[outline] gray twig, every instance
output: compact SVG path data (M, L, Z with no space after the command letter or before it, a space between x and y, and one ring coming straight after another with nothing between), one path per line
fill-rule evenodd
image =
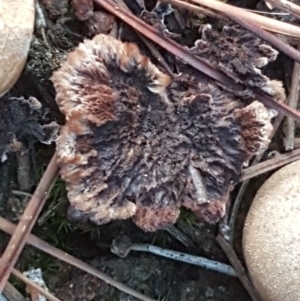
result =
M169 227L164 230L166 231L176 239L180 242L186 247L188 248L194 246L194 244L191 238L184 233L176 227L175 226L171 226Z
M178 261L184 262L190 264L199 266L204 268L222 273L231 276L236 276L234 269L230 266L217 261L211 260L205 258L171 250L158 247L153 245L147 244L132 243L127 236L123 236L115 239L112 243L111 248L111 252L123 258L127 256L130 251L134 251L147 252L160 256Z

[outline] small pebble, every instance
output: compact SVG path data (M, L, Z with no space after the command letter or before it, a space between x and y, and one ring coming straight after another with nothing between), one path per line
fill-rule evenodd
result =
M210 298L214 297L214 290L212 288L208 287L205 292L205 296L206 298Z
M218 287L219 291L224 292L226 291L226 288L224 286L220 286Z

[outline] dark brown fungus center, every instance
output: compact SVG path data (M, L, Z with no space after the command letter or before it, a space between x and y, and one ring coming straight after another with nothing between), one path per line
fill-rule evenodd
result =
M57 144L57 148L62 179L66 180L69 200L72 206L88 215L94 223L103 224L115 219L124 219L131 218L141 228L147 231L154 231L176 222L181 206L189 208L208 222L216 222L224 215L226 203L231 189L238 180L244 162L254 154L267 147L272 128L268 111L259 101L244 102L233 94L223 90L213 83L197 81L192 75L183 75L171 82L170 78L158 70L147 57L142 55L136 45L119 41L109 36L99 35L91 40L87 40L68 56L66 61L59 70L55 72L52 79L57 92L57 102L61 110L66 116L66 124L62 128Z

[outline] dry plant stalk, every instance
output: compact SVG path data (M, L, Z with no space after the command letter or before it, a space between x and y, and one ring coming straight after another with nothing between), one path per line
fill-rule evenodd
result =
M254 177L273 170L282 166L300 159L300 149L297 149L290 152L283 154L277 156L273 158L245 169L244 170L240 179L241 182Z
M256 14L234 6L224 3L220 1L212 0L187 0L186 2L182 1L178 0L162 0L161 2L173 4L186 9L191 10L195 12L202 12L198 6L188 3L187 2L191 2L195 4L202 5L209 8L213 9L221 13L224 13L229 16L231 15L238 16L250 22L257 24L263 28L269 31L298 38L300 38L300 28L296 26L280 21Z
M10 301L28 301L11 283L7 282L5 286L3 291L3 295Z
M294 15L295 17L300 18L300 7L296 4L292 2L285 0L266 0L264 1L274 5L275 6Z
M300 64L296 62L295 61L292 77L291 87L290 90L290 94L288 98L288 103L290 107L297 109L298 102L299 96L299 90L300 68ZM293 119L289 118L287 118L286 123L286 133L284 142L285 148L286 151L293 150L294 148L295 125L295 123ZM300 49L300 43L298 43L298 49Z
M2 292L5 285L15 264L16 263L25 244L28 236L32 229L43 206L55 180L58 172L57 157L56 152L50 162L38 185L25 210L17 227L6 248L0 261L0 293Z
M13 275L23 282L29 287L33 289L42 295L50 301L62 301L53 295L40 286L29 279L19 271L15 269L13 269L12 272Z
M96 269L71 255L56 248L34 235L30 233L26 238L26 242L36 248L44 252L81 270L91 274L96 277L113 286L117 289L125 293L144 301L156 301L151 299L119 282L102 272ZM0 230L1 230L11 235L17 230L17 226L0 216Z
M229 260L235 271L240 280L251 297L253 301L261 301L249 278L248 277L245 270L233 249L232 248L226 240L220 235L218 235L216 239L219 244L223 250Z
M197 6L197 13L202 14L209 17L214 18L225 21L228 21L229 19L227 17L220 13L217 13L217 12L207 8L202 7L198 6L200 7ZM191 4L186 4L189 5Z

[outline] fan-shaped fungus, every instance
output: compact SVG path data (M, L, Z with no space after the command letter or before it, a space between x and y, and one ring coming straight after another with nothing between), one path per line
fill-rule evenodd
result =
M300 199L300 161L297 161L284 167L275 173L262 185L254 199L246 219L243 236L243 247L246 263L252 280L254 285L261 296L263 301L291 301L300 300L300 292L299 288L300 278Z
M100 34L91 40L87 40L67 56L67 60L52 78L57 94L56 99L60 109L66 116L66 124L62 128L57 147L62 178L66 181L70 203L77 209L88 214L91 220L98 224L106 223L112 220L131 218L141 228L148 231L153 231L175 223L182 205L190 209L209 222L216 222L224 215L226 203L231 189L238 180L244 161L254 154L268 146L270 134L272 130L268 110L259 101L248 102L237 97L232 93L223 90L211 81L197 81L192 74L184 74L173 81L152 64L149 58L141 54L137 46L131 43L123 43L111 37Z

